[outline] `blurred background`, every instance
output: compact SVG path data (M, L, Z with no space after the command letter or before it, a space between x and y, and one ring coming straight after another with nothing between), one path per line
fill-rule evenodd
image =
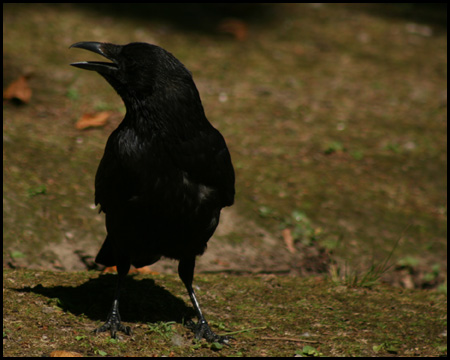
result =
M70 62L99 59L96 54L68 47L77 41L97 41L121 44L138 41L156 44L173 53L193 73L208 119L226 138L237 174L237 194L235 206L224 209L221 224L195 271L199 272L272 273L352 279L375 270L385 282L408 288L435 288L446 292L447 248L447 4L399 4L3 4L3 238L3 266L72 271L97 268L93 260L105 237L104 218L94 206L94 176L108 137L124 116L125 109L118 95L100 76L70 67ZM174 272L177 264L168 260L151 266L155 271Z

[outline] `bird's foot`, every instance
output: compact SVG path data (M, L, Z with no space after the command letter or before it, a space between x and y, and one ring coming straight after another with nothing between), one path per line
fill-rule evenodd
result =
M230 336L221 336L214 333L211 329L206 321L199 321L198 323L194 323L194 321L190 320L186 324L187 327L193 331L196 339L200 341L203 337L207 341L211 343L217 342L222 344L229 345L230 340L234 338Z
M132 333L131 327L123 325L120 320L120 316L116 315L110 315L105 323L106 324L104 324L93 331L97 334L110 330L111 338L117 339L117 332L120 331L126 334L127 335L131 335Z

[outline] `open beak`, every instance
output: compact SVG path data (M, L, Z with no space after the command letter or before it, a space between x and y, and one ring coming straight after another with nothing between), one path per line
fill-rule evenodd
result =
M107 48L113 44L108 44L97 42L79 42L70 46L70 48L79 48L88 50L103 56L112 61L113 62L90 61L86 61L71 63L70 65L80 68L88 70L95 71L102 73L113 71L117 71L118 67L117 63L113 57L107 53Z

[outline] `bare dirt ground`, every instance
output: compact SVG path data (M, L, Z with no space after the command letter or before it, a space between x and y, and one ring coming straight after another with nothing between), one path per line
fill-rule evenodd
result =
M233 208L227 208L222 211L220 224L215 234L209 241L207 250L197 261L196 272L210 273L219 272L227 272L240 274L257 273L302 274L314 274L327 272L330 259L325 249L319 249L315 246L301 248L298 243L294 250L289 251L281 239L274 236L253 222L239 216ZM30 264L20 258L16 259L7 259L10 267L25 267L33 269L46 270L78 271L99 268L93 261L99 248L99 242L93 242L81 239L75 239L71 235L59 243L44 246L42 252L48 255L37 262ZM150 267L152 271L168 274L177 272L178 262L170 259L162 259ZM232 243L227 239L232 232L245 233L251 230L254 234L249 241L243 241Z
M93 207L93 178L107 138L124 116L123 103L100 77L73 71L69 64L84 57L67 49L74 42L87 39L125 43L132 41L154 42L175 53L193 73L209 120L226 136L236 169L238 193L234 207L224 210L220 225L203 257L198 260L197 272L208 272L322 274L348 279L368 272L372 265L391 265L382 280L408 288L433 288L440 286L446 291L447 255L446 153L447 141L447 49L446 20L438 6L311 4L293 4L235 7L176 7L146 4L109 6L61 4L9 4L4 7L4 89L25 75L28 87L24 101L5 101L3 110L4 168L4 237L3 260L5 266L72 271L97 268L92 262L105 236L104 219ZM76 129L77 120L84 115L107 110L113 114L106 125L90 130ZM175 272L176 262L164 259L151 268L161 273ZM283 228L304 233L290 241ZM183 15L188 10L201 21L197 24ZM294 213L301 214L306 222L294 223ZM232 21L228 15L238 10Z

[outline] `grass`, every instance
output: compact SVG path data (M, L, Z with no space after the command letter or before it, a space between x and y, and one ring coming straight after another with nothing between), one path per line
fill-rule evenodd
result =
M330 274L331 280L337 283L341 283L347 286L354 287L367 287L369 288L380 283L383 275L391 269L394 264L390 262L395 251L403 237L399 237L393 246L392 249L386 258L382 261L376 264L372 264L368 269L363 272L359 272L351 268L347 262L341 267L335 265L331 265L330 270ZM403 233L407 231L408 227L406 227Z
M73 351L86 356L291 356L298 354L333 356L386 356L393 353L399 356L438 356L446 354L446 296L431 291L396 289L383 285L368 287L347 287L319 277L302 279L296 277L267 275L250 277L246 276L199 275L196 282L198 296L212 329L218 333L232 335L235 339L229 347L194 341L193 333L183 325L183 317L193 313L183 285L174 275L136 275L127 279L121 302L121 317L125 324L132 327L133 335L111 339L108 334L93 335L92 330L103 321L110 307L111 296L115 283L114 277L106 275L100 276L94 272L59 273L28 270L5 270L4 275L4 310L3 321L4 343L4 356L48 356L55 350Z
M151 332L155 332L159 335L166 338L170 338L172 336L173 332L172 325L176 324L175 323L174 321L164 322L161 321L153 324L152 323L148 323L148 331Z

